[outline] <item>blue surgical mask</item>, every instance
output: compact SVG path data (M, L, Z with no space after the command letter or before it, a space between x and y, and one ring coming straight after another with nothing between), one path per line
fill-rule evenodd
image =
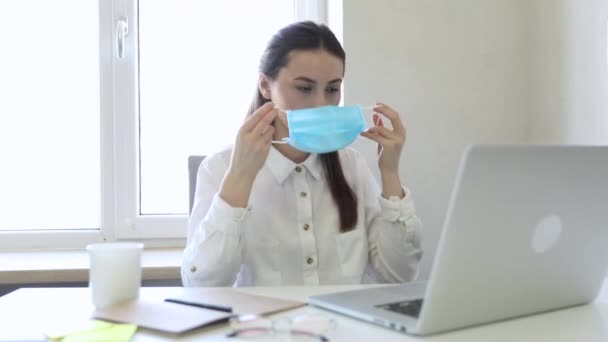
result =
M299 150L304 152L315 153L325 153L337 151L351 145L354 141L366 128L366 124L361 106L355 105L342 107L334 106L327 106L286 111L287 120L289 132L289 137L284 138L280 141L273 141L273 143L286 143Z

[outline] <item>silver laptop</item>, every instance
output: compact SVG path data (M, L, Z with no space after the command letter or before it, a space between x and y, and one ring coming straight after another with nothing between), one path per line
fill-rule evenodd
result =
M486 146L476 145L468 148L463 156L453 190L429 281L314 296L308 298L311 304L410 334L424 335L588 303L596 297L606 275L608 260L608 146L532 146L528 145Z

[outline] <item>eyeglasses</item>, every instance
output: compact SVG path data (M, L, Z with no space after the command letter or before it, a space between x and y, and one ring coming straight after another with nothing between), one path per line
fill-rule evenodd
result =
M229 337L237 337L247 339L257 338L271 334L288 334L296 336L300 336L308 339L325 342L330 340L323 334L336 328L337 323L334 319L320 315L306 314L297 316L291 317L282 316L271 319L255 315L248 315L234 316L230 318L230 326L233 331L226 336Z

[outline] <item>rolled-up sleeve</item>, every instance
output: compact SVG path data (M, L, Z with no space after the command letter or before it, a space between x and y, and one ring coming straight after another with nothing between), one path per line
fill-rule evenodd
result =
M197 183L193 207L188 224L188 232L187 245L182 256L181 275L184 286L233 286L242 262L242 243L241 238L242 224L249 212L249 208L233 208L218 195L220 185L227 168L226 162L218 155L210 160L204 160L199 169L197 176Z
M397 197L386 199L381 196L380 188L366 165L364 165L364 179L366 199L365 210L369 248L369 256L371 265L376 272L379 282L400 283L415 280L418 274L420 261L422 257L421 238L422 224L416 213L412 194L408 189L404 188L405 197L401 199Z

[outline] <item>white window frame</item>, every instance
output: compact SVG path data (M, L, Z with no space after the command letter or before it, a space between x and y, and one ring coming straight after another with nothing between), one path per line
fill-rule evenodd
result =
M0 232L0 251L83 248L86 244L95 242L136 239L145 242L147 247L154 246L183 246L187 231L187 215L139 215L139 159L138 122L139 118L138 87L138 17L137 12L138 0L99 0L100 30L100 73L101 177L100 181L101 199L100 229L83 230L23 231L12 231ZM327 0L294 0L294 20L311 20L322 23L327 23ZM117 46L118 32L118 23L119 19L126 19L128 28L124 41L124 57L119 59Z
M0 231L0 251L19 251L81 248L90 243L114 240L115 223L114 216L114 179L115 175L114 168L114 138L113 129L114 125L113 110L113 88L112 61L114 37L113 18L114 13L112 1L99 0L99 41L100 53L99 57L100 97L100 154L101 158L100 187L100 220L98 229L85 229L5 231Z

